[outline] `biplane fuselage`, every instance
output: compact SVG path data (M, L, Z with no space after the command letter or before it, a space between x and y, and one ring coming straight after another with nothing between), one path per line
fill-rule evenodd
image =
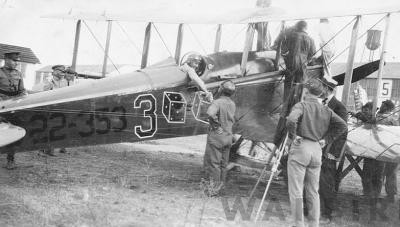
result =
M1 115L16 125L26 130L26 136L17 143L20 151L24 151L63 146L67 147L110 143L131 142L154 139L196 135L206 133L208 126L205 115L208 105L196 88L188 85L188 76L181 71L177 65L168 66L151 67L131 73L88 82L55 90L43 92L1 102L0 107ZM237 85L237 91L233 98L237 106L236 118L239 120L235 131L246 135L256 134L262 141L271 140L275 130L277 117L282 99L282 88L281 83L282 75L278 72L272 72L237 78L233 80ZM219 82L206 84L212 92L216 94ZM258 125L264 126L269 125L267 131Z

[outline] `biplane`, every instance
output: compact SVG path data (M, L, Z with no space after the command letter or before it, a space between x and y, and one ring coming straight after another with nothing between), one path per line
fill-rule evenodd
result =
M146 12L141 14L117 15L72 13L61 15L46 15L50 18L72 19L77 21L72 68L76 66L80 27L83 20L104 21L108 23L119 20L148 22L145 33L141 69L131 73L91 81L86 83L16 98L0 102L0 113L3 119L12 119L13 126L7 123L9 127L18 127L27 133L20 132L18 141L9 141L21 151L28 151L56 147L68 147L149 140L206 134L208 126L205 114L209 104L204 98L198 88L189 82L188 76L180 70L180 64L185 63L185 55L181 58L181 49L183 37L183 24L187 23L216 24L220 25L216 35L214 53L202 56L202 74L207 71L208 78L205 82L208 89L216 94L219 84L228 77L237 85L237 91L233 97L237 107L234 132L248 140L265 143L272 143L282 105L284 72L280 66L279 52L261 49L265 38L262 27L269 22L315 19L329 17L351 17L355 19L350 51L355 51L355 43L357 39L357 26L361 15L369 15L382 14L388 17L392 14L400 11L399 7L381 9L310 14L290 14L272 7L243 10L213 18L209 18L199 21L199 16L186 17L181 15L170 16L166 18ZM147 62L150 45L151 25L155 23L174 23L179 24L175 56L160 63L148 66ZM243 52L227 52L219 50L223 24L248 24ZM333 78L349 89L349 84L365 77L383 66L383 61L378 61L353 69L354 53L350 53L346 72ZM320 75L323 70L321 66L310 66L307 71L311 75ZM257 49L251 47L257 31ZM0 151L5 152L5 141ZM400 151L397 147L396 155L400 157ZM235 161L246 160L236 157ZM2 127L3 133L8 127Z

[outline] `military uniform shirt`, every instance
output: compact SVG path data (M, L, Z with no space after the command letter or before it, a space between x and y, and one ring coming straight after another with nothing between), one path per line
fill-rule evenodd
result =
M209 116L217 116L218 120L221 125L221 128L226 132L230 134L232 134L232 127L235 121L234 116L236 107L234 102L228 97L224 96L221 96L221 97L213 101L209 108L207 112Z
M51 81L46 80L44 84L43 90L45 91L52 90L60 88L69 86L68 81L64 79L59 80L57 81L53 79L49 80ZM71 81L70 81L70 83L74 83ZM69 84L71 85L73 84Z
M3 68L0 68L0 97L6 97L15 96L25 92L25 90L22 75L19 71L15 69L10 69L5 67L1 67Z
M314 98L306 97L305 101L298 103L293 107L292 111L287 118L287 122L286 124L290 139L294 139L298 135L307 139L314 141L318 141L324 138L329 143L333 142L336 138L346 132L347 128L346 122L342 119L329 108L321 104Z

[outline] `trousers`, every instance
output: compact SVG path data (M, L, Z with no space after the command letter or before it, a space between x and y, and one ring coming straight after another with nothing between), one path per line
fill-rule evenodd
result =
M398 164L396 163L386 162L385 165L384 169L385 185L385 190L387 195L393 195L397 194L397 176Z
M320 196L321 209L322 215L327 217L330 218L332 217L332 213L334 209L335 201L337 192L335 188L336 174L336 162L337 161L326 158L322 158L322 162L320 176L319 192Z
M303 200L303 190L305 191L306 201L308 209L308 217L310 222L310 226L319 226L320 208L319 187L319 183L321 164L322 150L319 143L306 139L302 139L297 143L293 143L289 151L288 166L288 179L290 203L292 216L297 227L304 227Z
M381 192L382 187L383 183L384 163L384 162L373 159L368 158L364 158L363 170L362 173L363 173L362 182L364 195L366 195L370 197L371 198L378 198Z
M229 161L229 155L230 149L232 145L232 135L228 133L224 132L221 135L214 131L210 131L207 137L207 142L205 152L203 165L206 173L207 177L216 182L225 182L227 173L226 167Z

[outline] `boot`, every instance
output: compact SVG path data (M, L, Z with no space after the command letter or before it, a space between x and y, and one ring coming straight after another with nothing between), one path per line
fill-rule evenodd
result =
M16 166L15 161L7 161L6 169L11 170L16 168Z
M48 148L49 149L44 149L43 151L46 155L51 156L55 156L54 151L54 149Z
M15 169L16 167L14 155L14 153L10 153L8 154L7 155L7 164L5 168L9 170Z

